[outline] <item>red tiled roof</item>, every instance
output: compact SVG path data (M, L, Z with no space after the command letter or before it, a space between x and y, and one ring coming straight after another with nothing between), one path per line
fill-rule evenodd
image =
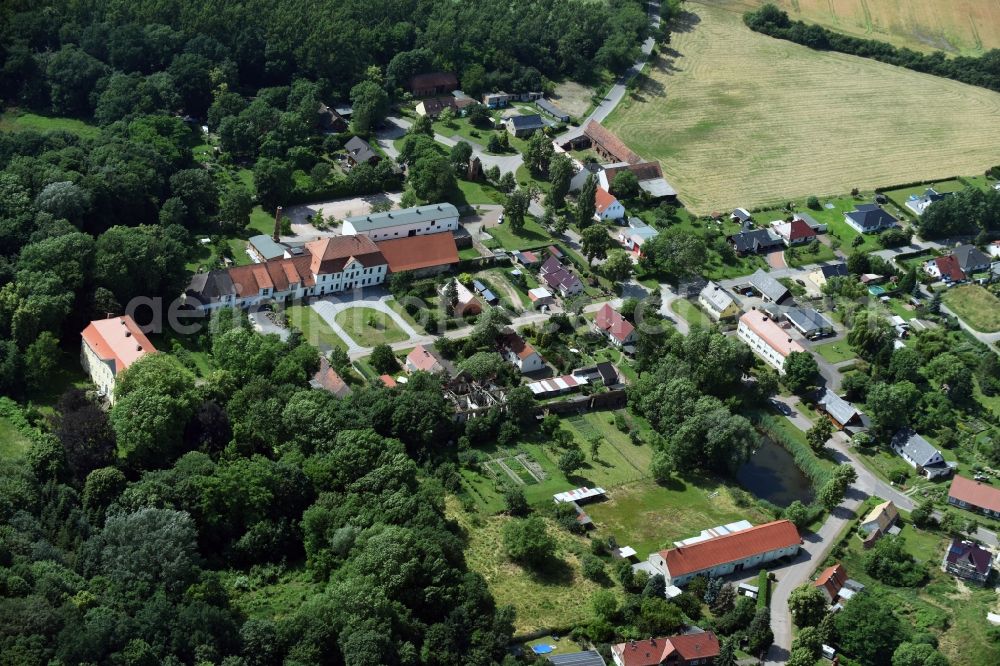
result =
M390 388L396 388L397 384L396 380L391 376L387 374L382 374L379 378L385 387Z
M126 315L124 316L92 321L82 332L82 338L90 349L101 359L113 362L112 371L116 375L147 354L157 352L155 348L131 317Z
M751 310L741 315L740 320L769 346L783 357L787 357L791 352L806 352L802 345L789 337L788 333L762 312L758 310Z
M957 475L953 479L949 492L949 497L966 503L982 509L988 509L994 512L1000 512L1000 490L990 485Z
M291 284L300 283L304 286L313 286L315 282L313 275L310 271L310 263L313 259L308 256L301 256L288 259L273 259L260 264L233 267L227 271L239 297L247 297L257 295L262 288L273 289L277 291L286 291Z
M719 565L744 559L753 555L789 547L800 543L800 537L793 523L787 520L779 520L678 548L674 548L660 552L672 577L707 570Z
M957 258L953 255L948 255L937 257L935 261L942 278L947 278L953 281L961 281L965 279L965 274L961 269Z
M363 235L348 235L341 236L329 237L307 243L305 247L311 256L310 270L315 274L340 273L352 258L368 268L387 263L379 249L371 239Z
M351 389L331 366L325 357L321 357L319 369L313 378L314 386L321 388L329 392L338 397L345 397L351 393Z
M683 662L699 659L713 659L720 654L720 646L717 636L712 632L699 633L644 640L631 641L613 646L612 651L619 659L624 666L658 666L674 654Z
M379 241L377 246L392 272L399 272L439 266L455 264L459 261L458 251L452 234L447 232L431 234Z
M795 219L790 223L789 236L789 240L794 241L812 237L815 237L816 233L805 221L799 219Z
M832 599L836 597L843 586L847 579L847 574L845 569L839 562L824 570L817 579L814 584L815 587L822 587L826 589Z
M536 353L532 346L525 341L521 336L514 332L504 334L501 339L501 345L515 354L522 360L527 358Z
M625 342L634 331L634 326L624 318L607 303L597 312L595 319L596 326L607 333L612 336L620 342Z
M631 164L641 162L641 158L631 150L615 135L602 126L598 121L590 120L584 129L584 134L590 138L592 142L598 144L606 151L622 162L626 162Z
M595 209L598 214L602 214L610 206L617 202L617 199L607 191L600 187L598 187L595 193Z
M416 371L435 372L440 372L444 370L441 360L434 351L428 349L422 345L418 345L407 355L407 364L413 366Z

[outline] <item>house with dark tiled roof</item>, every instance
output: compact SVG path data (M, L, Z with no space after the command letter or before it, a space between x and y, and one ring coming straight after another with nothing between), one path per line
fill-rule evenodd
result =
M826 264L818 267L809 274L810 280L819 287L823 287L831 277L846 277L849 273L845 262L837 262L830 264Z
M545 124L540 115L536 114L518 115L508 118L505 122L508 132L515 137L526 137L544 128Z
M755 254L779 247L783 244L781 237L771 229L754 229L727 236L727 240L737 255L742 256L749 254Z
M98 389L98 394L113 403L117 377L134 363L145 356L157 351L130 315L125 315L91 321L81 334L81 365Z
M855 210L845 213L845 222L860 233L877 233L886 229L898 226L898 220L889 213L876 204L863 204L856 206Z
M374 166L383 158L375 151L374 151L369 143L360 137L354 136L343 146L347 154L347 160L351 166L355 166L366 163Z
M550 256L540 267L539 275L551 290L558 292L562 298L567 298L584 292L584 286L578 277L567 268L554 256Z
M318 123L321 130L326 133L338 133L345 132L348 128L348 124L341 114L334 109L327 106L326 104L320 103L318 111Z
M681 635L629 641L611 646L611 654L615 666L691 666L704 664L711 665L720 654L720 643L714 632L695 632Z
M719 577L751 569L775 560L796 555L800 547L800 536L794 524L787 520L779 520L651 554L648 561L656 571L664 576L667 585L682 586L696 576Z
M943 564L945 570L955 576L979 585L985 585L992 570L992 555L990 551L971 541L967 541L956 537L952 539L951 543L944 557Z
M428 97L438 95L446 95L451 93L458 88L459 83L457 77L454 73L446 72L430 72L416 75L410 78L407 84L408 91L415 97Z

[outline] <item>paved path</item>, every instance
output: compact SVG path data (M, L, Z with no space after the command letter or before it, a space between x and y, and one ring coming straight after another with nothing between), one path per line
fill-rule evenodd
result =
M675 312L671 306L673 302L684 297L676 293L670 285L665 284L661 284L661 305L658 313L673 324L681 334L687 335L690 331L690 327L689 322Z
M260 310L251 312L249 316L251 323L255 330L264 335L271 334L278 335L282 341L286 341L290 335L290 331L286 328L277 325L268 318L269 311Z
M616 83L608 90L605 96L586 118L582 120L580 126L585 126L591 119L600 122L606 119L624 97L628 82L646 67L650 54L655 44L654 37L648 37L641 47L641 55L633 66L617 79ZM654 31L660 25L660 5L659 0L648 2L649 19L651 27Z
M384 313L398 325L409 338L395 345L401 345L400 349L420 344L414 341L423 337L400 315L389 306L387 302L393 297L385 295L350 300L342 300L335 297L329 297L312 302L311 306L345 343L348 347L347 352L351 359L371 354L372 347L367 347L354 340L336 321L337 314L345 310L356 308L370 308Z
M417 335L409 340L390 344L394 351L401 351L417 345L433 345L439 338L462 339L471 336L475 326L466 326L460 328L449 330L442 335ZM511 328L521 328L533 324L548 322L552 313L528 312L511 319ZM582 309L584 313L595 312L608 303L616 308L621 306L621 298L613 299L605 299L589 304ZM352 360L366 356L371 353L370 349L359 348L348 353Z

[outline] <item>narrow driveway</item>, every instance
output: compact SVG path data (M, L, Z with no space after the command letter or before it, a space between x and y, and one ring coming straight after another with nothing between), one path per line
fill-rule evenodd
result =
M581 121L581 126L585 126L591 119L600 122L606 119L624 97L628 82L640 72L646 66L650 54L655 44L655 38L649 37L643 44L641 48L641 54L635 64L624 73L608 91L601 101L586 118ZM651 28L655 31L660 25L660 1L650 1L648 5L649 16Z

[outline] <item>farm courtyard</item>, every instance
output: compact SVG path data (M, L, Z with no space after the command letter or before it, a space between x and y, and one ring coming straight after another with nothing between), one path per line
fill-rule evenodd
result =
M665 174L689 208L700 215L739 206L758 207L815 194L820 196L880 186L980 172L1000 155L1000 94L991 91L853 56L817 51L750 31L742 22L742 12L687 2L688 21L674 32L672 43L655 58L634 95L625 99L604 123L642 157L660 160Z

